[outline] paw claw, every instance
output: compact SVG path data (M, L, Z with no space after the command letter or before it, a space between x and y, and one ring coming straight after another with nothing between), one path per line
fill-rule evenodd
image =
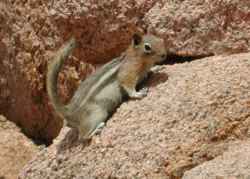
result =
M134 92L129 96L133 98L138 98L139 99L144 97L147 96L148 90L148 88L144 87L146 88L142 88L139 92Z
M153 67L149 70L152 72L159 72L160 71L165 67L163 66L158 65Z
M99 124L98 125L94 131L90 134L90 138L91 137L95 135L100 134L105 125L105 124L106 123L102 122Z

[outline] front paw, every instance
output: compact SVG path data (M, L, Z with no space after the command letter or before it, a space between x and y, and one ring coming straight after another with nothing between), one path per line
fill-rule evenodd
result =
M138 92L134 91L129 95L131 98L141 99L142 98L146 96L147 96L148 90L148 88L144 87L146 88L143 88L139 91Z

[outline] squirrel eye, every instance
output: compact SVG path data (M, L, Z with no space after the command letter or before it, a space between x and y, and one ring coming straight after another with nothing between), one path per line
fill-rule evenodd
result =
M145 43L144 45L144 49L146 53L150 53L151 51L151 45L149 43Z

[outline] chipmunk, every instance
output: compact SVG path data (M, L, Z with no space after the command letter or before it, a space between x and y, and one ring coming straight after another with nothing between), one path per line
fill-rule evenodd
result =
M76 46L76 42L74 38L68 41L56 54L54 58L48 67L47 80L46 78L48 96L54 108L59 115L64 118L68 126L78 130L79 138L82 139L89 139L98 131L103 127L110 114L122 103L123 97L127 95L129 97L138 99L146 96L148 89L144 88L139 91L136 91L136 87L147 75L150 70L156 63L166 59L166 52L163 39L148 34L143 36L134 33L131 44L121 56L113 60L101 67L81 83L69 103L65 105L61 103L57 91L57 82L58 74L65 60Z

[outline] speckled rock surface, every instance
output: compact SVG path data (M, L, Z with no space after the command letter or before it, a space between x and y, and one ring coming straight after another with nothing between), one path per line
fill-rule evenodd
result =
M141 100L131 100L122 104L99 135L95 136L88 144L77 144L68 149L56 154L55 144L39 153L22 171L19 177L24 179L48 178L98 178L102 179L109 178L181 178L184 172L220 155L236 142L249 140L250 108L250 53L212 57L181 64L166 65L162 71L151 76L149 83L149 95Z
M20 130L16 125L9 121L1 115L0 116L0 152L0 178L5 179L16 179L20 171L28 161L32 159L39 150L37 146L30 141L27 137L22 134Z
M250 18L250 1L246 0L223 0L219 1L209 0L191 0L187 1L177 0L172 1L164 0L156 3L144 17L144 21L148 26L149 29L154 29L158 34L163 36L166 40L166 44L167 48L175 53L178 53L184 55L189 55L193 56L202 55L233 53L245 52L250 50L250 43L248 39L250 38L250 26L249 22Z
M248 0L218 1L209 0L205 1L196 0L184 1L177 0L173 1L145 0L136 1L132 0L100 0L60 0L56 1L44 0L2 0L0 4L0 35L1 39L0 46L0 54L3 59L0 63L0 105L0 112L22 127L25 133L33 137L49 142L57 135L61 127L61 123L52 113L52 109L48 105L47 95L45 89L45 79L47 63L55 50L71 36L76 36L79 47L75 50L73 58L69 59L60 77L60 91L64 100L67 101L78 85L80 80L85 78L87 74L94 70L90 64L103 63L120 54L130 42L131 34L138 29L146 29L164 38L167 49L176 54L194 56L227 53L235 53L249 51L249 42L250 34L249 15L250 5Z
M249 140L245 142L241 142L237 143L226 152L222 155L195 168L189 171L188 171L184 174L183 179L199 179L203 178L208 179L249 179L250 177L250 142Z

